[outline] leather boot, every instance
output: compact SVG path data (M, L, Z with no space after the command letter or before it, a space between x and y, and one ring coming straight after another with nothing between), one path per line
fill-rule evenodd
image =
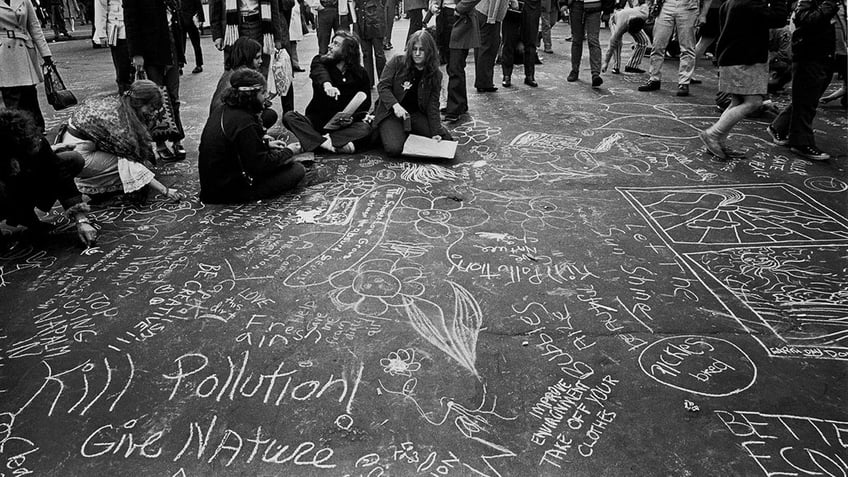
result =
M503 67L503 77L502 86L505 87L511 87L511 81L512 67Z

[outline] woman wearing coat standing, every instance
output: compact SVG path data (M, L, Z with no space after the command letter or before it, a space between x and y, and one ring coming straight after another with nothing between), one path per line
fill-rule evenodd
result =
M40 127L44 129L45 123L39 106L36 85L44 80L39 61L39 56L47 64L52 64L52 57L34 8L30 0L12 0L8 2L0 0L0 29L6 33L0 36L0 90L6 108L24 110L31 113Z
M407 41L412 34L424 28L423 19L423 10L429 7L429 0L404 0L403 4L409 20L409 27L407 37Z

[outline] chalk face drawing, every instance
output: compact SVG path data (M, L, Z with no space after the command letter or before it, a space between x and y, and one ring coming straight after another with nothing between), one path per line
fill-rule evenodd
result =
M416 231L420 234L431 239L448 237L453 228L464 229L483 224L489 220L489 215L485 210L475 207L464 207L462 202L449 197L440 197L435 199L419 196L411 196L403 199L400 204L394 211L391 218L392 222L404 224L413 224Z
M800 348L807 355L848 360L848 275L832 265L848 256L848 247L831 245L816 247L786 246L782 247L730 248L722 250L687 254L690 259L699 266L704 273L714 278L759 317L761 326L756 326L756 337L772 352L776 354L786 347ZM747 328L755 327L754 323L746 321Z
M655 188L619 189L636 208L642 212L670 242L680 244L749 245L802 242L813 243L848 241L848 227L845 220L793 187L785 184L761 184L757 185L674 188L659 187Z
M334 305L341 310L351 309L361 315L382 317L390 308L403 306L406 301L423 294L425 286L421 283L422 271L417 267L405 267L386 259L375 259L365 261L353 269L336 272L330 276L329 282L335 289L329 295Z
M663 338L647 346L640 355L639 360L642 371L656 381L660 383L679 390L709 397L724 397L739 393L751 387L757 379L757 367L744 351L731 342L720 338L690 335Z

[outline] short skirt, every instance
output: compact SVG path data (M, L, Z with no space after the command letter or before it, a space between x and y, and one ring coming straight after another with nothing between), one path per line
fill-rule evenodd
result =
M769 71L767 62L762 64L744 65L719 66L719 91L726 93L740 95L767 95Z

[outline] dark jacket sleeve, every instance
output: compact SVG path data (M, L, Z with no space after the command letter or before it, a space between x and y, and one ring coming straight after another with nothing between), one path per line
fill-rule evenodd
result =
M794 24L798 27L811 27L827 25L837 13L838 5L835 0L799 0L795 10Z
M764 10L767 16L765 20L770 29L781 28L787 24L789 16L788 0L772 0L765 6Z
M446 138L451 137L443 126L440 119L439 104L439 90L441 87L442 79L442 75L440 71L435 72L436 79L432 83L437 86L431 92L428 102L426 112L430 126L430 130Z
M326 65L321 60L321 56L316 55L311 62L310 71L310 78L314 84L320 86L327 82L332 82L330 74L327 70Z
M468 15L473 11L475 7L481 0L460 0L457 4L455 9L458 14L464 15Z
M391 110L392 106L400 101L396 98L393 91L394 87L395 79L402 64L403 59L403 55L396 55L386 64L377 85L378 96L381 102Z
M239 152L239 157L245 172L255 177L265 175L277 171L287 164L288 160L293 156L293 152L287 148L272 150L263 140L261 126L257 123L244 128L237 132L235 139L235 146Z
M359 79L358 78L359 85L358 90L364 93L366 97L365 101L357 108L357 112L367 113L370 109L372 104L371 97L371 85L367 73L364 68L360 66L358 69L358 73ZM360 115L357 119L361 119L365 115Z
M213 40L224 38L225 15L224 8L224 0L210 0L209 5L210 27Z

